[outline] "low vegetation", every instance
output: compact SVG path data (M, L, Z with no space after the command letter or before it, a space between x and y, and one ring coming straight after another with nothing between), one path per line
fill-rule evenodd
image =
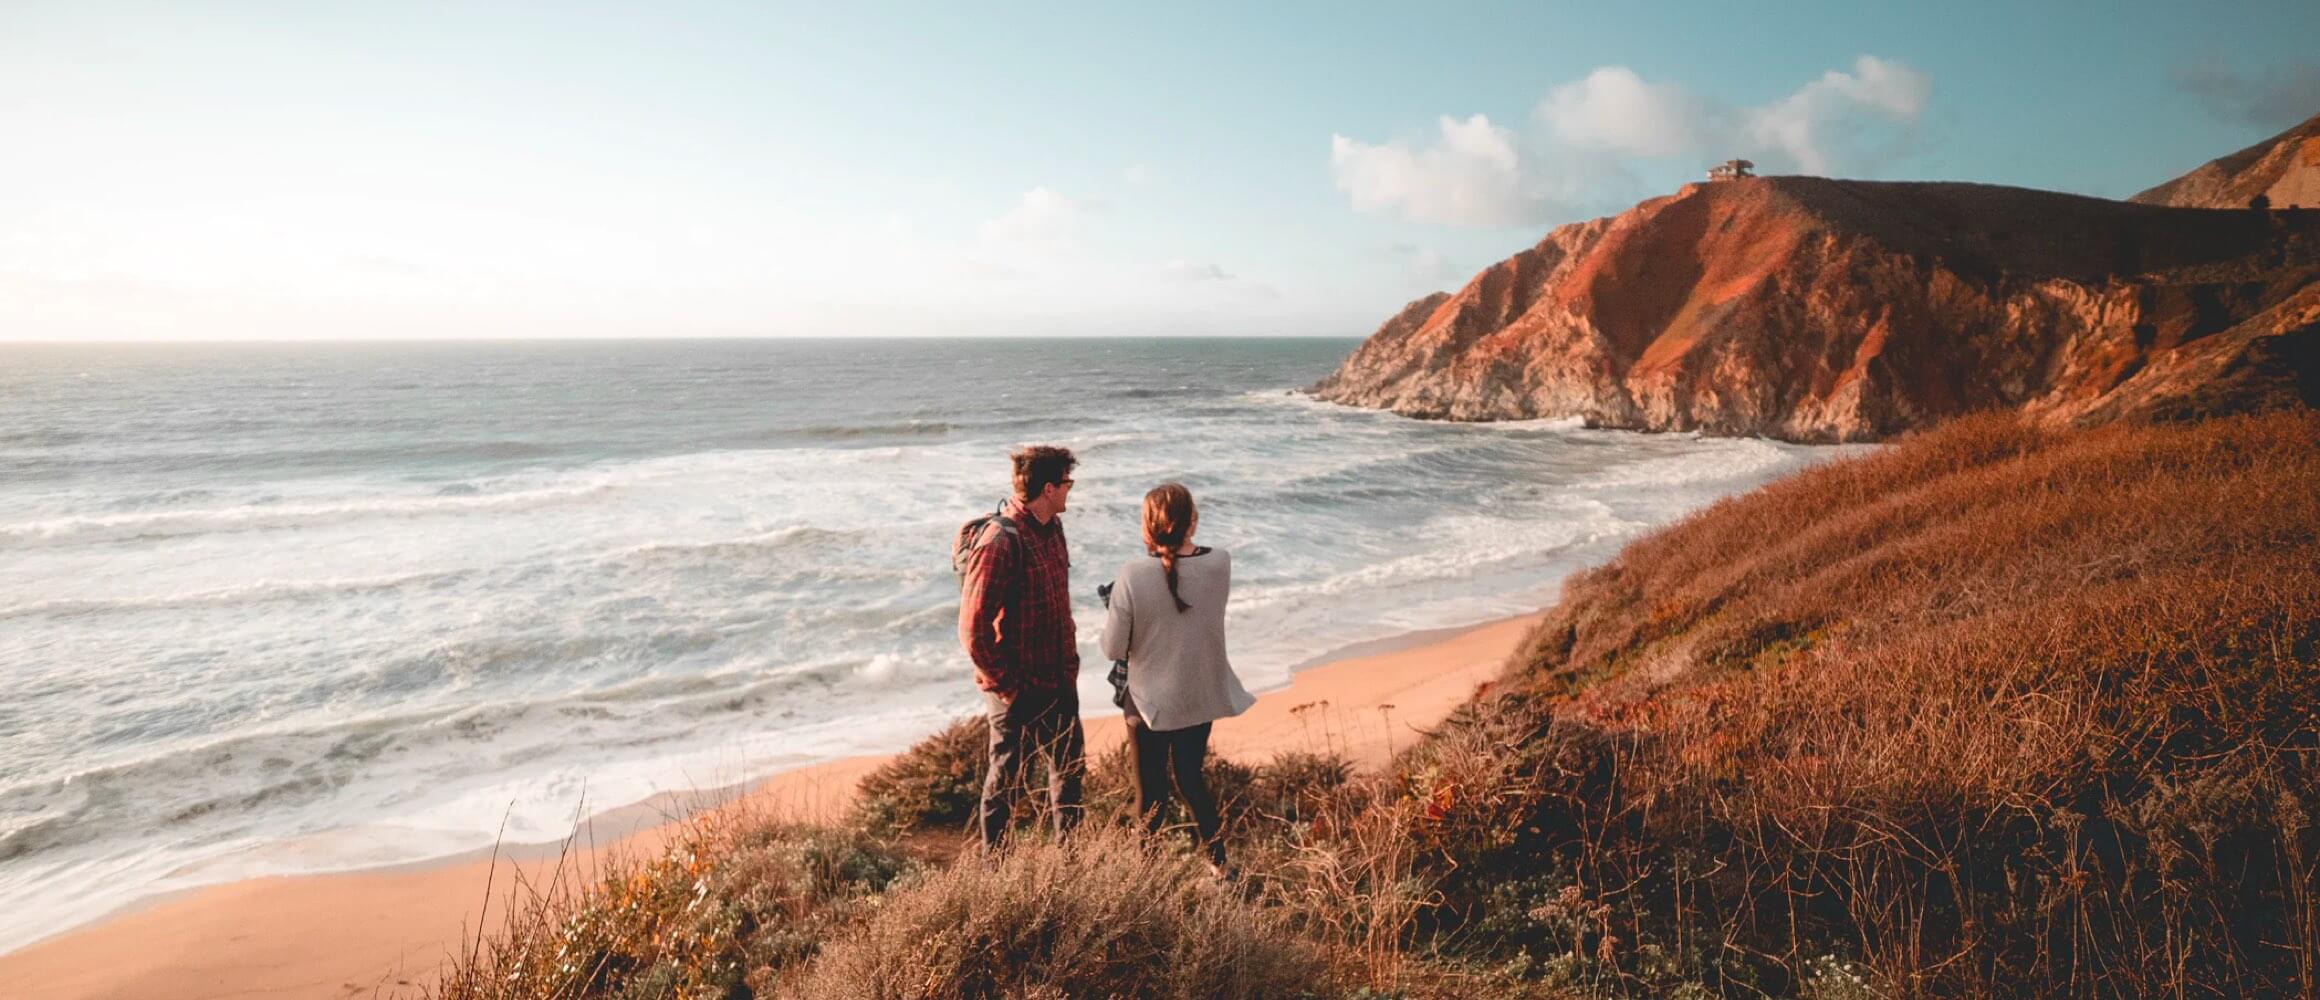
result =
M502 1000L560 998L744 997L773 994L836 933L860 921L879 895L917 867L888 841L857 829L782 824L736 811L706 813L684 824L681 835L656 857L615 861L592 886L564 876L543 887L518 886L519 909L501 933L476 943L429 993L441 1000Z
M1281 930L1279 915L1246 904L1210 879L1203 865L1184 852L1163 849L1138 834L1115 825L1095 828L1064 850L1046 844L1007 852L992 863L969 857L895 892L862 925L829 945L800 986L799 997L960 1000L985 997L1068 998L1121 996L1209 1000L1343 996L1336 969L1317 948Z
M2304 412L2067 433L2031 431L2009 417L1972 418L1714 505L1578 577L1496 682L1378 775L1310 754L1214 766L1210 776L1230 810L1238 883L1216 883L1175 834L1152 845L1131 834L1124 755L1091 766L1088 832L1060 846L1030 835L996 862L961 852L983 764L979 722L934 736L869 779L850 822L828 829L730 823L561 899L549 893L436 987L440 997L720 996L905 997L1269 996L1536 997L2307 996L2320 984L2320 446L2320 418Z
M2045 435L1998 416L1967 421L1866 458L1813 471L1715 506L1573 579L1499 686L1401 767L1409 792L1440 803L1433 856L1447 863L1439 938L1478 956L1531 962L1545 976L1608 992L1660 993L1680 982L1737 994L2181 996L2311 995L2319 951L2320 721L2310 696L2320 676L2320 421L2306 413Z

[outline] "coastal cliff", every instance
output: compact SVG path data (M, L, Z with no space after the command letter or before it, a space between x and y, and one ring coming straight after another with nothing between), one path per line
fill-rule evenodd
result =
M2209 162L2180 177L2132 196L2128 201L2147 205L2228 209L2248 209L2253 199L2261 195L2272 209L2320 208L2320 115L2316 115L2290 129L2231 154Z
M2320 360L2320 213L2199 212L1990 185L1771 177L1693 185L1611 217L1558 227L1536 245L1484 270L1459 291L1411 302L1312 390L1319 398L1422 417L1479 420L1580 416L1595 426L1832 441L1875 440L1967 412L2016 408L2044 424L2088 424L2141 415L2226 412L2313 401Z

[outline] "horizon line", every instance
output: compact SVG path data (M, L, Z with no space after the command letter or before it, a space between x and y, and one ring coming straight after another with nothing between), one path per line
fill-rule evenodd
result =
M0 347L106 346L216 346L289 344L312 345L576 343L665 343L759 341L971 341L1180 340L1366 340L1368 334L1008 334L889 334L799 335L771 334L660 336L649 335L615 336L377 337L333 338L321 337L82 339L0 339Z

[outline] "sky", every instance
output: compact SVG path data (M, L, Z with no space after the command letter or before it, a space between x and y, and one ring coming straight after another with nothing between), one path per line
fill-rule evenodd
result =
M1169 4L36 2L0 0L0 341L966 335L1364 335L1411 298L1450 288L1564 223L1617 212L1737 155L1772 173L2009 184L2123 199L2320 111L2320 3L1879 3Z

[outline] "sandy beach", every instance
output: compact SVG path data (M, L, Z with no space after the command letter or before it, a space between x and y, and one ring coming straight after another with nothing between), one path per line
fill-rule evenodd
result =
M491 927L506 914L506 892L519 877L536 885L552 879L558 864L588 866L607 851L653 851L672 828L661 818L682 810L664 800L639 804L594 818L567 853L552 843L375 871L255 879L184 892L0 957L0 995L17 1000L196 1000L383 996L414 993L480 927ZM1336 750L1365 765L1376 765L1467 698L1477 685L1491 678L1533 620L1525 617L1361 651L1295 674L1290 685L1264 693L1250 712L1216 726L1213 748L1225 756L1256 759L1289 749ZM850 802L856 782L885 758L866 756L827 762L772 777L749 790L740 806L803 818L833 818ZM1123 737L1121 721L1108 707L1088 718L1090 756L1102 754Z

